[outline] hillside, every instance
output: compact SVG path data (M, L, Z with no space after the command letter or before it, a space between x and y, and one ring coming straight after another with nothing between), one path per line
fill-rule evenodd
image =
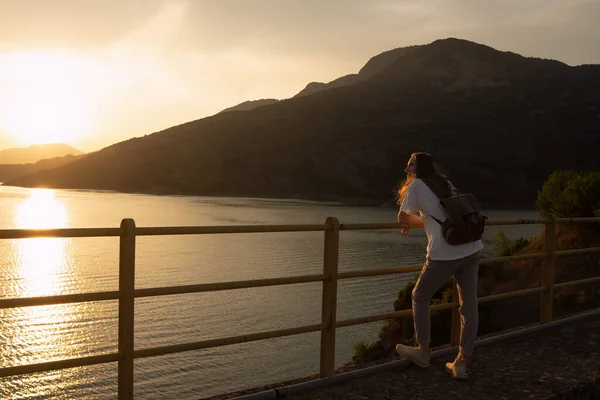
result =
M84 153L66 144L60 143L52 144L35 145L24 148L13 148L0 151L0 165L17 164L29 164L37 162L44 159L49 159L57 157L63 157L69 155L80 155Z
M361 69L358 74L349 74L327 83L317 82L310 82L304 89L293 97L305 96L326 90L340 87L353 85L367 80L390 67L401 57L421 46L409 46L411 47L399 48L384 52L371 58Z
M41 160L35 163L25 164L4 164L0 165L0 183L10 181L19 178L19 177L62 166L81 158L85 156L85 154L80 155L70 155Z
M263 106L273 104L280 100L274 99L259 99L261 100L247 101L243 102L235 106L231 107L225 109L220 112L221 113L232 111L247 111Z
M437 156L444 170L460 189L474 192L487 207L518 208L533 206L537 189L554 170L567 168L593 170L600 168L598 156L600 105L600 66L571 67L557 61L527 58L464 40L444 39L425 45L386 53L385 60L372 65L376 71L368 78L359 82L292 98L241 113L223 113L170 128L153 134L119 143L59 168L25 176L6 183L11 185L68 188L108 189L133 192L234 196L300 198L378 205L393 203L393 189L405 175L403 170L410 152L426 150Z

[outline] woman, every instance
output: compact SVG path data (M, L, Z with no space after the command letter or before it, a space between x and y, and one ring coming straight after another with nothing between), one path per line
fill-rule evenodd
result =
M396 345L396 351L422 368L430 366L430 320L429 305L433 295L453 275L457 283L459 296L461 321L461 335L459 352L454 362L446 364L446 370L456 379L467 379L467 361L473 352L477 334L478 322L478 305L477 288L478 262L483 245L481 240L459 245L450 245L444 239L440 225L434 218L444 222L446 218L438 198L428 185L438 185L447 189L449 195L454 188L449 180L438 172L431 154L420 152L411 155L406 168L407 178L398 192L398 203L400 207L397 222L412 225L423 224L428 240L426 261L412 294L412 302L416 339L419 347L410 347L400 344ZM407 235L410 228L402 228L402 234Z

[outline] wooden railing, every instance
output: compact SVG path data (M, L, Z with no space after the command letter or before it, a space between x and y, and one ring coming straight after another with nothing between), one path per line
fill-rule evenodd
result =
M4 377L114 362L118 362L118 400L133 399L133 373L134 359L149 357L319 331L321 332L320 362L320 377L328 377L334 375L336 329L350 326L412 315L411 309L337 321L337 284L339 280L421 271L422 265L343 272L338 272L339 231L363 230L400 229L405 225L394 223L340 224L337 218L329 217L324 224L300 225L216 226L137 228L133 219L123 219L120 228L53 229L47 230L0 230L0 239L14 239L40 237L67 238L120 237L119 278L119 291L111 291L39 297L0 299L0 309L109 300L119 300L118 331L118 352L93 356L27 365L14 366L0 369L0 377ZM140 289L134 289L136 238L140 236L150 236L282 232L302 232L324 231L324 261L322 274L265 279ZM323 281L321 323L317 324L168 346L140 349L134 349L134 302L136 298L250 288L303 283ZM600 218L555 218L551 216L547 219L528 219L488 221L487 225L545 224L545 252L539 253L480 259L480 265L484 265L518 260L543 259L542 286L478 298L480 303L539 293L541 297L540 324L547 323L553 320L553 301L555 288L600 282L600 277L596 277L554 284L555 261L557 257L600 252L600 247L560 251L556 251L556 225L560 223L587 223L600 222ZM455 287L453 302L445 304L430 306L431 310L453 309L451 337L451 345L458 345L460 330L457 294Z

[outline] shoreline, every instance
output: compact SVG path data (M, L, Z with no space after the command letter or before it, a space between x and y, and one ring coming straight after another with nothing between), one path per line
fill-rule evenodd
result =
M243 195L217 194L213 195L188 192L143 191L133 191L110 189L76 188L39 187L5 185L0 181L0 187L24 189L42 189L68 191L84 193L109 193L135 195L146 195L162 197L194 197L212 199L227 199L254 200L272 202L284 202L314 205L346 207L364 207L373 208L396 209L399 207L396 203L389 201L379 201L372 199L362 199L347 197L324 197L322 198L310 196L280 196L276 197ZM533 205L525 206L523 202L518 204L482 204L482 210L509 211L535 211L537 210Z

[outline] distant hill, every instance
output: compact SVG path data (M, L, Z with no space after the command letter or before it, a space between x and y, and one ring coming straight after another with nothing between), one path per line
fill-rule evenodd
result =
M0 151L0 165L13 164L26 164L35 163L40 160L66 156L67 155L80 155L84 153L66 144L58 143L56 144L51 144L35 145L24 148L14 148Z
M263 106L273 104L278 102L280 100L274 99L259 99L261 100L246 101L235 106L231 107L225 109L220 112L221 113L232 111L247 111Z
M594 65L572 67L557 61L524 57L465 40L443 39L425 45L393 50L373 58L362 69L370 77L349 84L299 96L243 112L227 112L180 125L153 134L119 143L58 168L27 175L6 183L21 186L45 186L64 188L108 189L129 192L315 199L374 205L393 204L393 189L405 175L403 171L409 154L414 151L429 151L437 157L443 169L461 190L474 192L487 208L515 208L532 207L538 190L549 175L556 169L600 170L598 148L600 141L600 66Z
M83 157L85 157L85 153L80 155L70 155L41 160L35 163L25 164L0 164L0 183L16 179L23 176L54 168L60 167Z

